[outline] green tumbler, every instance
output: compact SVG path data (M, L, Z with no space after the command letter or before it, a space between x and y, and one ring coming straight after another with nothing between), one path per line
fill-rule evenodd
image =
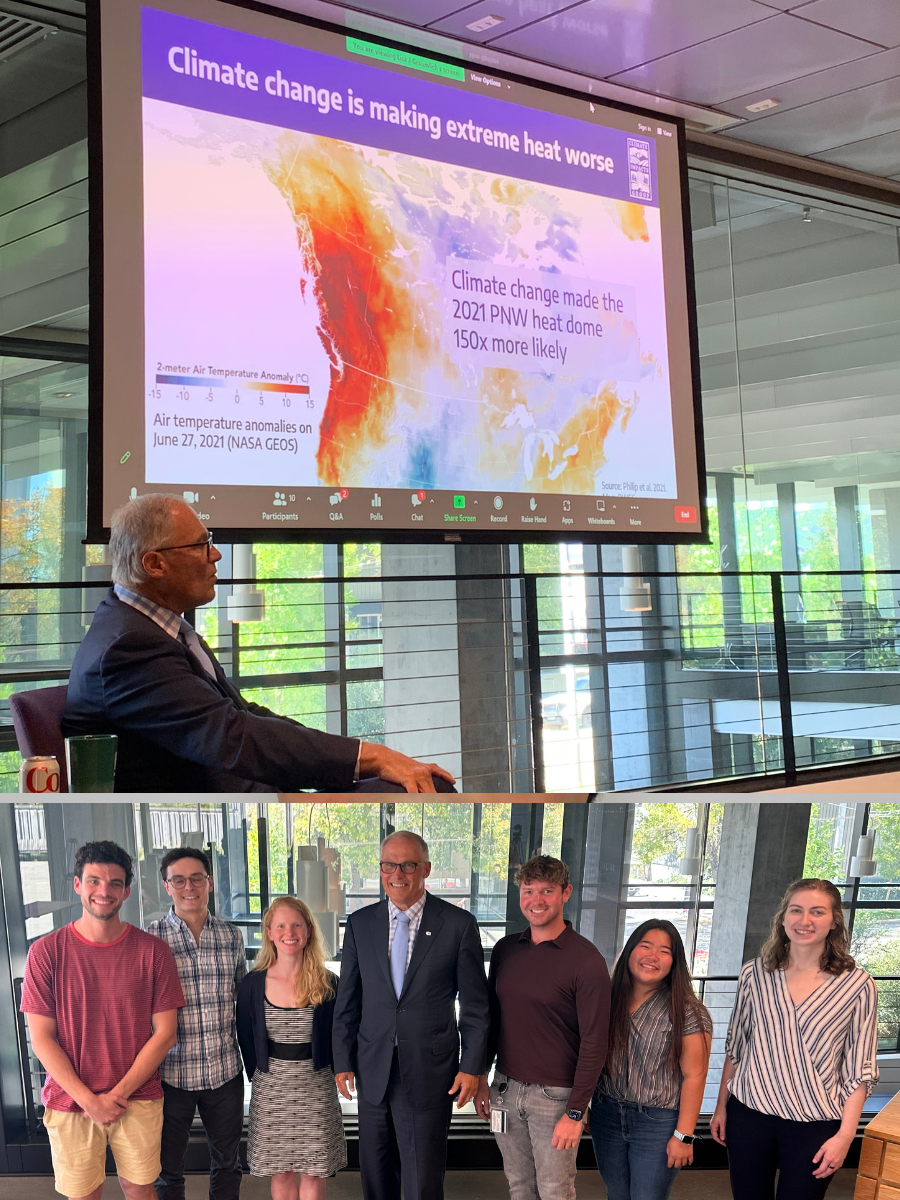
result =
M65 742L69 793L110 793L114 791L114 786L118 739L115 734L94 734L66 737Z

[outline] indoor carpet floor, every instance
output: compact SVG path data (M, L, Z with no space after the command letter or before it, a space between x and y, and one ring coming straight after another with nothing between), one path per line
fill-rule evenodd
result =
M498 1171L453 1171L446 1175L445 1200L502 1200L509 1195L505 1176ZM681 1172L671 1194L671 1200L730 1200L731 1196L727 1172L713 1171ZM0 1200L59 1200L59 1194L55 1192L52 1177L7 1177L0 1177ZM327 1200L362 1200L358 1172L341 1172L328 1183ZM604 1200L607 1194L596 1171L581 1171L576 1182L578 1200ZM852 1200L856 1175L854 1170L843 1170L838 1173L827 1194L827 1200ZM270 1193L267 1180L246 1176L242 1182L241 1200L268 1200ZM205 1176L188 1176L185 1200L208 1200L208 1182ZM121 1200L122 1193L115 1179L107 1179L103 1200Z

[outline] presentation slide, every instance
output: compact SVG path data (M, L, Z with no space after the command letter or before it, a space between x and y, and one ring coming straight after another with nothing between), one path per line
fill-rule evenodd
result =
M105 242L104 522L114 506L149 490L183 494L213 529L256 530L287 538L325 529L329 538L492 535L497 540L575 533L625 541L698 537L701 524L677 126L581 98L577 100L364 38L198 1L132 7L140 54L140 127L127 152L139 157L139 270L124 299L124 265ZM142 347L140 395L111 378L109 347L120 323L140 323L122 344ZM104 117L125 77L122 71L103 90ZM127 119L116 113L113 137Z

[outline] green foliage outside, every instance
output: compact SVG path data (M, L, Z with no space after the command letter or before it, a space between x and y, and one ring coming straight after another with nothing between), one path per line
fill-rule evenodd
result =
M817 815L817 811L821 806L814 804L808 832L803 874L804 878L814 878L827 879L837 883L841 882L843 859L843 847L832 845L837 824L836 818L822 818Z
M565 804L545 804L543 811L542 853L551 857L560 858L562 845L563 820L565 809Z
M659 868L667 868L664 882L688 881L688 877L679 874L679 860L684 854L687 831L697 824L698 816L697 804L662 803L636 804L632 844L631 881L649 881L653 879L653 867L657 868L657 879L660 875Z

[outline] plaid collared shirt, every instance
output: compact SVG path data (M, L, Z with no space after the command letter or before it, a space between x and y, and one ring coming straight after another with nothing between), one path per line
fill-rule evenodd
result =
M185 998L185 1007L178 1010L176 1043L159 1066L159 1075L168 1085L187 1090L210 1090L221 1086L243 1070L236 1037L235 1004L238 985L247 973L243 938L237 927L210 914L201 933L199 947L186 923L176 916L173 907L165 917L148 925L147 932L162 939L172 950Z
M114 587L115 594L122 602L127 604L151 618L154 622L174 639L178 641L181 629L182 618L176 613L117 583Z
M405 911L409 917L409 938L407 952L407 970L412 955L415 941L421 922L426 896L424 895ZM397 918L401 910L396 907L392 901L388 898L389 912L389 930L388 959L390 963L391 952L397 927Z

